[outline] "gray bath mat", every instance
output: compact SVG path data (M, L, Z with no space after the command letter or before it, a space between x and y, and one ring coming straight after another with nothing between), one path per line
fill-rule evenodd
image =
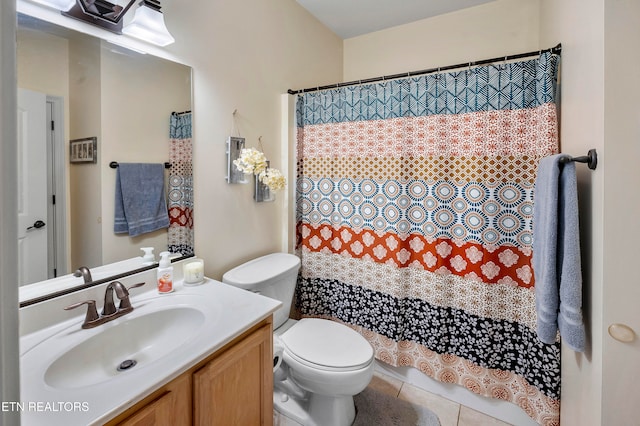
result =
M440 426L439 418L433 412L426 408L374 390L367 387L363 392L354 396L354 400L356 408L356 416L353 426L373 426Z

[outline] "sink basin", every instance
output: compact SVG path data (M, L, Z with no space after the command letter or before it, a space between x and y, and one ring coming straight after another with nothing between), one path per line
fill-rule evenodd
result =
M82 403L80 410L52 410L25 409L21 414L22 426L58 424L73 425L103 425L133 404L203 360L280 307L280 302L208 279L200 286L184 287L178 282L173 293L159 296L154 289L135 295L131 298L132 312L91 329L81 329L85 313L75 310L76 316L56 322L21 337L20 374L20 400L36 403L59 401L65 407ZM48 307L46 301L39 311L40 315L49 315ZM72 301L54 305L61 310ZM137 282L135 278L130 278L129 286Z
M125 321L115 323L109 328L109 322L103 331L87 339L60 355L46 370L44 380L51 388L70 389L94 385L111 379L115 376L140 369L169 353L196 335L205 320L204 314L199 310L188 307L176 307L148 313L129 319L125 316L120 318Z

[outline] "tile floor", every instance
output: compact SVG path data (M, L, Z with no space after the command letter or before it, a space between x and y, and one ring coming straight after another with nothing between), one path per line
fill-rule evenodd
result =
M441 426L509 426L509 424L459 404L435 394L428 392L397 379L383 374L376 371L372 381L369 386L377 390L415 404L427 407L436 414L439 418ZM274 414L274 426L300 426L298 423L276 412Z

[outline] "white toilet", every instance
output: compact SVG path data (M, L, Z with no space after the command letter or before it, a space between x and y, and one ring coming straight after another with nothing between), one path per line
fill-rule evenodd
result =
M374 351L370 344L359 334L345 325L325 319L307 318L298 321L288 318L293 299L300 262L297 256L284 253L276 253L254 259L223 274L223 282L281 301L283 305L274 315L274 364L279 361L276 356L282 351L282 363L274 372L274 407L281 413L305 426L347 426L352 424L355 418L354 395L364 390L371 380L374 369Z

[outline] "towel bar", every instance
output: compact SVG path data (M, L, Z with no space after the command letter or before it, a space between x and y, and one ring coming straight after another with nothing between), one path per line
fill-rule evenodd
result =
M118 167L118 162L114 161L112 161L113 162L110 162L109 166L114 169ZM167 169L171 168L171 163L167 162L164 163L164 168Z
M586 163L591 170L595 170L597 166L597 154L595 149L590 149L587 155L583 156L575 157L567 156L560 159L560 162L564 163L569 162L573 162Z

